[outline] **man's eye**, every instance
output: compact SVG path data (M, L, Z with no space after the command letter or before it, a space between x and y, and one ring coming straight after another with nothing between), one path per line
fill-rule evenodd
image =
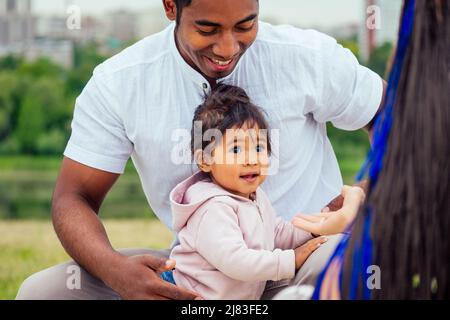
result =
M259 153L264 151L265 150L264 146L260 145L259 144L256 148L256 151Z
M233 153L237 154L241 152L241 148L238 146L234 146L236 147L233 147L230 151Z
M252 22L248 22L240 25L236 27L237 30L243 32L251 31L253 28L255 23L254 22L253 20Z
M197 32L201 35L205 36L209 36L214 35L217 31L217 29L208 30L204 30L198 29Z

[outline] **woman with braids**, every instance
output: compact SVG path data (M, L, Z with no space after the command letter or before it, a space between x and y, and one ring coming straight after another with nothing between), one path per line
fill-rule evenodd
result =
M357 218L340 213L324 213L311 217L301 215L294 219L294 224L313 233L324 235L342 231L342 226L354 220L348 228L352 232L343 238L318 281L312 298L319 299L450 299L450 241L448 234L450 227L450 68L450 23L449 0L405 0L398 45L389 81L386 110L377 119L373 148L360 175L369 174L369 188L365 204ZM380 270L381 287L370 289L373 270Z

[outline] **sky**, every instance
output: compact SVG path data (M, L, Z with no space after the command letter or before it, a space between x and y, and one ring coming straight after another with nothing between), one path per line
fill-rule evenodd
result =
M312 26L318 26L327 28L344 24L359 22L364 14L363 7L364 0L260 0L261 6L261 17L270 16L275 19L279 23L295 24L303 27ZM151 7L160 7L163 15L162 6L162 0L32 0L34 11L40 14L55 14L62 15L66 14L66 8L72 4L78 5L81 9L82 14L87 14L100 15L109 11L123 8L136 11L145 9Z

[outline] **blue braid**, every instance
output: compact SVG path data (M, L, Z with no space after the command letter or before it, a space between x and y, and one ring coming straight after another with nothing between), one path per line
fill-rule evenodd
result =
M388 140L391 130L393 119L393 110L397 95L397 91L401 76L402 70L412 34L414 23L415 0L405 0L397 50L392 70L390 76L386 96L386 103L384 109L376 118L374 126L374 140L372 148L365 162L357 176L357 181L361 181L368 173L370 181L370 190L376 185L378 178L383 166L384 157L386 153ZM361 279L363 280L362 285L363 298L367 300L371 298L371 290L367 287L367 282L369 275L367 273L368 267L372 265L373 253L373 242L370 235L372 216L372 211L370 207L366 207L364 211L364 224L362 238L355 243L355 249L353 253L353 259L348 298L353 300L358 298L358 289ZM343 238L328 262L318 279L316 287L312 299L316 300L320 298L321 291L323 283L327 270L333 261L339 262L341 266L339 281L340 288L342 289L344 257L350 238L350 234L345 234Z

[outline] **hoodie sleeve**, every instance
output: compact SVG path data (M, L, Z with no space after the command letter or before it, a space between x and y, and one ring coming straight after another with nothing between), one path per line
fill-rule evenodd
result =
M285 250L275 249L274 251L249 249L244 241L242 232L240 229L238 219L236 214L231 206L220 202L214 202L209 205L204 212L198 227L196 242L197 251L212 265L227 276L233 279L246 282L289 279L293 278L295 274L295 255L293 250Z
M292 223L285 221L280 217L276 218L275 231L275 248L286 249L294 249L302 245L309 240L313 238L311 234L304 230L295 227Z

